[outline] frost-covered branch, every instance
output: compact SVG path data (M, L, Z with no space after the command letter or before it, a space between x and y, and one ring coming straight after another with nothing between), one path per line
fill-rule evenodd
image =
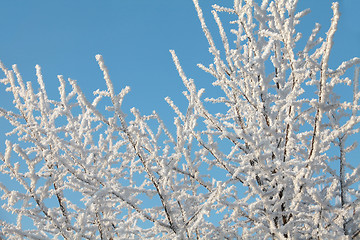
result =
M14 107L8 110L0 107L0 115L13 127L9 133L14 138L5 142L5 152L0 155L0 172L9 179L0 185L4 210L16 217L16 222L1 222L0 238L15 239L284 239L354 239L360 235L360 194L359 187L360 166L356 159L357 144L360 122L359 109L359 67L353 77L346 71L360 63L360 58L354 58L341 64L333 70L329 68L334 37L339 19L338 3L333 4L333 17L325 38L319 37L321 25L317 24L306 41L295 28L310 11L296 12L297 1L278 0L272 1L234 1L233 7L213 6L213 15L220 35L213 34L198 1L194 0L194 4L214 62L208 66L199 64L200 68L212 76L214 86L222 90L221 96L214 96L197 87L194 80L187 77L175 52L171 50L173 61L186 90L184 95L188 102L184 112L169 97L165 99L176 115L174 122L175 131L171 131L156 112L144 116L135 108L130 109L130 117L126 115L122 104L131 88L125 87L117 94L101 54L95 56L106 83L106 89L94 91L94 99L87 98L76 81L58 75L60 99L51 99L47 92L40 66L36 66L38 91L34 90L31 82L24 82L17 66L9 70L0 62L5 78L0 81L13 96ZM337 94L339 85L346 85L353 94L352 100ZM223 22L223 14L229 14L230 23ZM101 108L103 100L110 102L110 106ZM223 46L217 49L218 37ZM208 108L212 103L219 108Z

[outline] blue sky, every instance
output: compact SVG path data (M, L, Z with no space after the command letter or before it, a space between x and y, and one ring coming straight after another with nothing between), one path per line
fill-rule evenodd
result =
M137 107L144 115L156 110L167 123L172 123L173 111L163 99L168 95L180 106L186 102L181 93L185 89L171 59L169 49L175 50L187 75L195 79L198 86L205 87L211 94L210 84L213 78L195 67L197 63L210 64L211 60L206 39L203 35L192 0L92 0L60 1L38 0L29 1L21 0L1 1L0 16L1 16L0 59L8 68L17 63L25 81L33 81L36 89L35 65L40 64L50 97L55 99L59 96L57 92L58 84L57 75L61 74L76 80L88 97L98 88L105 89L105 83L95 60L95 54L102 54L110 72L116 91L127 85L132 89L125 101L124 108ZM334 68L343 61L360 55L360 0L340 0L341 18L329 66ZM312 8L312 13L305 17L299 29L306 36L310 33L316 21L323 26L323 33L328 29L332 13L330 0L299 0L298 9ZM233 1L200 0L208 24L214 36L218 38L217 29L210 13L211 4L216 3L230 6ZM0 90L1 107L11 108L11 97L1 85ZM7 128L4 120L0 120L0 151L4 151L4 134Z
M29 1L14 0L1 2L1 18L0 58L9 69L13 63L17 63L25 81L35 81L35 64L41 65L48 90L54 98L58 97L57 91L58 83L56 76L60 74L76 80L89 97L94 90L104 88L105 84L94 57L97 54L102 54L107 65L117 91L127 84L133 89L127 98L125 107L138 107L142 113L149 113L154 109L166 117L171 110L163 99L168 95L181 105L185 100L181 93L184 89L170 56L169 49L175 49L187 75L195 79L198 85L208 88L212 78L197 68L196 63L210 64L211 60L206 40L202 32L193 4L191 0L117 0L95 1L76 0L50 1L41 0ZM331 60L333 66L355 56L360 56L360 0L341 0L340 7L342 14ZM331 0L299 0L298 9L311 8L313 12L306 17L299 29L306 35L310 33L315 22L321 22L324 32L328 28L331 16ZM215 39L218 35L210 11L211 4L218 3L230 6L232 1L199 0ZM8 106L9 95L1 88L0 102Z

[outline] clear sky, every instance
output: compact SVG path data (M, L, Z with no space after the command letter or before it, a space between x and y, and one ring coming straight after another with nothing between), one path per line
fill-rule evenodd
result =
M196 67L197 63L210 64L211 60L206 39L203 34L193 4L191 0L73 0L54 1L44 0L9 0L1 1L0 12L1 19L0 24L1 33L0 40L0 59L8 68L17 63L25 81L36 81L35 65L40 64L50 97L58 99L57 89L58 85L57 75L62 74L66 78L76 79L83 90L90 97L93 90L105 88L105 83L95 60L95 54L102 54L110 72L116 91L120 91L123 86L128 85L133 89L125 101L124 108L137 107L142 113L149 114L155 109L168 123L172 123L172 110L163 99L169 95L179 106L186 101L181 92L185 90L171 59L169 49L175 50L187 75L196 81L198 86L205 86L208 92L212 77L204 73ZM360 0L340 0L340 10L342 14L331 59L330 67L334 68L342 62L356 56L360 57ZM307 37L317 21L323 26L323 33L327 30L332 15L331 0L299 0L298 9L312 8L312 12L305 17L299 29ZM218 38L217 29L210 13L210 5L216 3L231 6L232 0L199 0L202 7L208 24L215 38ZM1 107L9 108L11 104L10 96L1 85L0 90ZM0 151L4 149L4 127L0 132ZM38 85L34 82L34 89ZM3 127L4 121L0 120Z
M208 92L212 77L204 73L196 67L197 63L209 64L211 60L206 40L202 32L193 4L191 0L107 0L103 1L95 0L58 1L38 0L31 1L13 0L11 1L2 1L0 10L1 16L0 58L9 69L12 64L17 64L25 80L35 80L35 65L40 64L49 91L54 98L58 97L57 91L58 83L56 75L61 74L66 78L76 79L88 96L96 89L104 89L105 85L94 57L97 54L102 54L107 65L117 91L127 84L132 90L125 103L125 107L138 107L142 113L149 113L155 109L166 118L170 110L163 98L169 96L181 105L185 100L181 93L184 89L171 59L169 49L175 49L187 75L195 79L199 86L205 86ZM340 9L342 14L331 60L334 67L343 61L356 56L360 56L360 0L340 0ZM299 0L298 9L312 8L312 13L306 16L299 29L306 36L310 33L315 22L321 23L325 32L328 28L332 12L330 0ZM200 0L206 19L215 38L219 37L210 10L211 4L216 3L230 6L233 1ZM3 94L3 88L0 89L2 106L9 104L9 95Z

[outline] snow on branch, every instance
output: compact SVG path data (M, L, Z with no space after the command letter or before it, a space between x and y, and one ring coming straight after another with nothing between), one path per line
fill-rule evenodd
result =
M34 92L31 82L24 82L17 66L8 69L0 61L0 67L6 77L0 83L12 94L14 106L10 109L0 108L0 115L13 127L7 135L5 152L0 154L0 172L7 179L0 184L2 209L18 219L13 223L1 219L0 238L14 239L356 239L360 234L360 166L357 160L360 124L359 59L355 57L332 70L329 65L334 38L340 16L338 3L332 4L333 16L327 35L320 38L320 25L316 23L308 39L302 39L302 34L294 29L310 11L296 12L297 0L263 0L261 4L251 0L234 0L233 8L214 5L212 12L219 34L211 34L212 25L207 25L198 0L193 0L204 33L214 60L209 66L197 65L215 78L213 85L224 92L217 97L196 86L195 80L187 77L174 50L170 50L173 61L186 90L184 95L188 102L187 108L180 108L169 97L165 99L175 113L173 131L156 111L144 116L137 108L130 108L130 116L125 116L122 104L131 88L125 87L117 94L102 55L95 55L107 89L94 91L94 99L87 98L75 80L58 75L60 99L52 99L47 94L40 66L35 66L39 90ZM339 94L340 87L352 93L352 98ZM99 107L104 100L110 104L104 110ZM216 49L215 42L223 43L223 48ZM347 72L354 67L355 71L353 78ZM222 14L231 14L226 19ZM229 19L230 25L222 20Z

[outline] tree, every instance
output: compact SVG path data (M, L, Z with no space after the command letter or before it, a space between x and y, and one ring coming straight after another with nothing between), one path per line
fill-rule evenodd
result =
M325 39L317 38L320 28L318 23L301 50L296 43L303 38L294 28L309 11L295 12L297 0L265 0L260 4L250 0L234 0L233 9L214 5L213 14L219 29L224 51L218 50L207 27L198 0L193 1L215 62L208 67L198 65L216 79L212 84L224 91L221 96L203 99L204 89L197 89L193 80L186 77L174 51L171 52L175 65L187 90L184 94L188 101L187 111L182 113L169 97L165 99L178 116L173 120L177 132L170 132L157 114L143 115L135 108L131 109L133 116L129 121L122 109L123 99L130 89L126 87L116 94L107 69L101 56L97 54L96 59L103 73L108 89L95 91L93 101L87 98L73 79L66 81L58 75L60 100L49 100L39 65L35 69L40 90L34 91L31 82L24 83L15 64L10 71L1 63L5 78L1 81L13 95L15 111L0 109L1 115L14 127L9 135L19 135L16 142L6 141L6 152L0 155L2 173L17 181L19 188L11 190L5 182L0 184L5 210L17 216L16 224L1 221L1 236L10 239L193 239L353 239L360 237L360 167L355 156L348 154L357 147L354 138L359 131L360 93L358 87L359 67L351 80L344 75L347 70L360 62L359 57L346 61L334 70L329 68L328 62L339 17L338 4L333 4L333 17ZM234 44L230 43L218 15L219 12L227 12L234 19L231 31ZM354 89L352 99L337 94L336 90L342 83ZM208 110L210 104L217 104L218 113ZM110 101L110 107L102 108L102 101Z

